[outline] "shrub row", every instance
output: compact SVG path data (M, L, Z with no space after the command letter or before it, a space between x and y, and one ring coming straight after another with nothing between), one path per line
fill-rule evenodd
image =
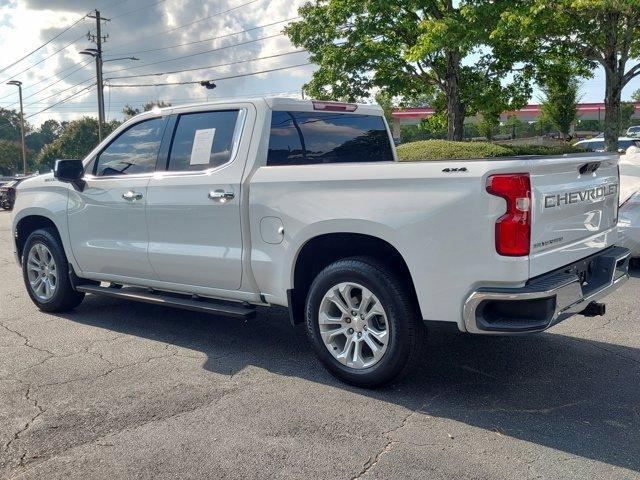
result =
M399 161L413 161L459 159L489 158L525 155L558 155L583 152L585 150L569 145L552 146L532 145L509 145L484 142L458 142L442 140L427 140L402 144L397 149Z

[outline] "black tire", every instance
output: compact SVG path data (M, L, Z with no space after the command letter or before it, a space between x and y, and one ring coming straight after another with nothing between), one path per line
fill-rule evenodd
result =
M419 358L426 339L426 329L418 314L405 282L381 263L370 257L353 257L332 263L319 273L313 282L308 293L305 308L305 318L307 334L319 359L330 372L342 381L357 386L370 388L380 386L400 378L410 370ZM330 353L321 337L318 319L321 301L328 290L342 282L355 282L370 290L381 302L386 313L390 337L386 352L378 362L368 368L354 369L342 364Z
M62 312L70 310L76 307L83 301L85 294L74 290L70 279L68 262L60 241L55 233L48 229L39 229L30 234L25 243L23 250L22 266L24 283L28 293L34 304L41 310L47 312ZM56 269L59 273L55 290L52 297L46 301L44 301L37 297L30 283L27 268L27 257L30 250L37 243L42 243L49 249L56 265Z

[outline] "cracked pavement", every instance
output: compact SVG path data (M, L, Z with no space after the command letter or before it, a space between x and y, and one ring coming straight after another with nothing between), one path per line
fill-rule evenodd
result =
M290 327L284 309L261 310L256 319L246 322L92 296L73 312L59 316L39 312L28 299L10 246L9 213L0 212L0 478L86 479L97 478L229 478L418 479L603 478L640 479L640 271L607 301L608 315L596 318L574 317L538 336L485 338L432 333L421 366L402 382L373 392L340 384L319 366L306 342L303 329Z

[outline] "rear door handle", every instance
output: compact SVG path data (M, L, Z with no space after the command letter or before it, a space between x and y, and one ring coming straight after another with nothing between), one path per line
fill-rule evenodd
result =
M137 193L132 190L128 191L122 195L122 198L129 201L141 200L143 198L143 194L139 193Z
M217 189L216 191L209 191L208 198L215 201L219 203L226 203L234 198L235 196L234 192L226 191L221 189Z

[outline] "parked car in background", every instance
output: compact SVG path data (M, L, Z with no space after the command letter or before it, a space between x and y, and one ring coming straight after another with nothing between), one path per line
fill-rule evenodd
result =
M593 138L580 141L574 144L574 146L583 148L588 151L597 152L604 152L605 147L604 144L604 138L599 136ZM634 146L640 145L640 138L626 137L620 137L618 141L619 143L619 150L626 151L629 147Z
M621 156L619 164L620 174L620 204L618 222L618 227L620 243L631 251L631 256L637 261L640 257L640 148L636 146L629 147L625 154Z
M637 126L632 126L628 128L626 133L627 137L633 137L637 138L640 137L640 125L635 125Z
M17 186L24 180L29 177L23 177L15 179L3 184L0 188L0 208L7 210L11 210L13 207L15 201Z

